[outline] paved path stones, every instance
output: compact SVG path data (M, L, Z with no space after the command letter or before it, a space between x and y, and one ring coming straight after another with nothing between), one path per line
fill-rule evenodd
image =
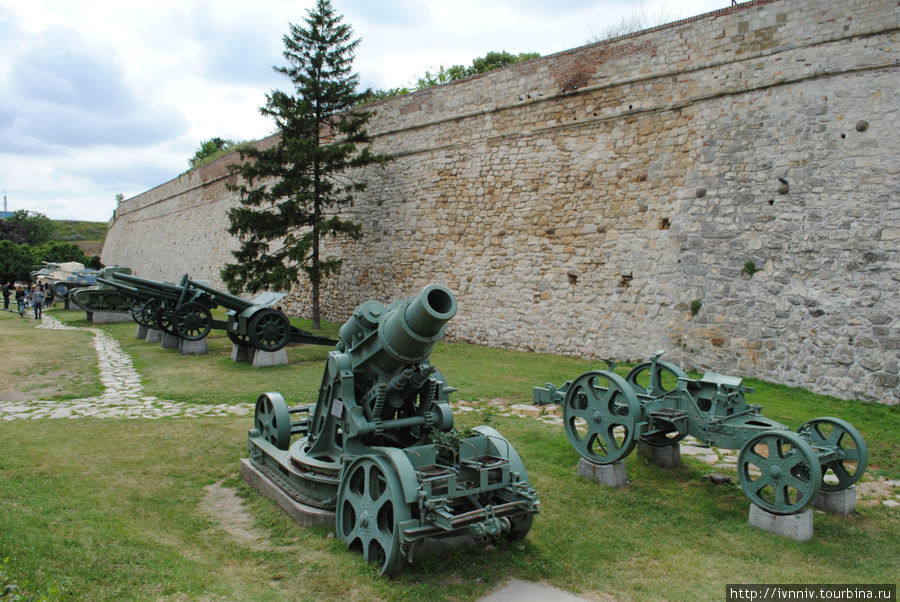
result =
M53 330L80 330L90 332L93 336L93 345L97 353L100 379L105 391L98 397L62 401L40 400L25 402L10 402L0 401L0 421L23 419L92 417L103 418L150 418L249 415L252 411L252 404L231 405L223 404L212 405L194 404L162 400L143 394L139 375L134 368L131 359L121 348L118 342L97 328L84 328L68 326L51 316L45 315L37 328Z

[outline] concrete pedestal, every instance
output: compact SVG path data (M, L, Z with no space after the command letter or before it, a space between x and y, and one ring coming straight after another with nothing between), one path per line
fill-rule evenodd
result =
M681 466L681 456L679 444L668 445L663 447L652 446L639 441L637 447L638 454L654 463L656 465L663 468L673 468Z
M130 312L91 312L92 316L91 321L95 324L115 323L128 322L132 321L133 319Z
M148 343L157 343L162 341L163 335L163 331L151 328L148 328L145 339Z
M269 352L255 349L253 354L252 365L254 368L274 366L284 365L288 365L288 360L286 348L283 348L274 352Z
M787 515L778 515L770 513L751 503L750 506L748 524L769 532L803 542L811 540L813 536L813 512L809 507L797 514Z
M855 486L850 487L839 491L820 491L813 499L812 506L823 511L835 514L840 514L846 516L855 511L857 495L857 491Z
M208 352L208 347L207 340L205 337L197 341L191 341L180 338L179 351L180 355L207 354Z
M268 477L253 465L249 459L240 459L240 472L244 481L254 488L261 494L274 501L288 513L296 522L302 526L324 525L333 527L335 523L335 513L298 502L289 496Z
M179 349L181 340L180 337L175 336L168 333L163 333L161 344L162 348L166 348Z
M578 464L578 475L603 485L616 488L624 486L628 483L625 465L622 460L609 464L597 464L581 458Z
M251 347L241 346L243 345L233 344L231 356L231 360L235 362L244 362L251 363L253 360L253 354L255 350Z
M148 326L138 324L137 329L136 338L141 339L146 339L148 332Z

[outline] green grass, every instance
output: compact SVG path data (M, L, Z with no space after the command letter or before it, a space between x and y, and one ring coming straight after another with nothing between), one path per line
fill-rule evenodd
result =
M420 555L412 567L395 579L384 579L330 536L330 528L299 528L280 508L245 485L238 476L238 460L245 456L250 418L137 420L85 419L0 422L0 560L10 557L3 569L8 578L34 592L64 599L116 600L171 599L277 600L282 599L476 599L511 577L547 583L592 599L643 600L722 600L726 583L886 583L900 575L900 511L878 504L861 503L849 518L815 513L815 540L803 544L747 527L747 499L737 484L713 485L702 477L710 467L688 457L680 469L660 469L634 453L626 461L630 484L618 490L606 489L575 475L579 457L559 427L524 418L494 416L490 423L510 440L523 459L543 506L528 537L522 542ZM282 391L291 403L314 401L327 348L290 346L291 366L257 370L229 361L230 344L213 335L208 356L186 357L136 339L134 323L101 326L122 342L143 377L145 393L163 398L214 403L251 402L261 391ZM568 358L495 350L455 343L438 345L432 358L464 400L530 402L532 385L568 380L596 364ZM764 406L764 415L795 427L813 416L832 415L847 419L864 433L871 453L870 477L900 478L898 459L899 408L843 401L769 383L748 381L757 390L750 400ZM238 542L210 510L204 487L222 480L245 500L242 507L264 538L262 550ZM0 345L12 338L47 347L61 332L39 330L15 314L0 314ZM75 360L39 353L29 374L50 378L60 360L74 370ZM65 344L87 366L96 357L82 334ZM457 412L456 424L471 427L487 413ZM81 312L58 312L68 323L86 326ZM6 362L0 363L0 382L13 377Z

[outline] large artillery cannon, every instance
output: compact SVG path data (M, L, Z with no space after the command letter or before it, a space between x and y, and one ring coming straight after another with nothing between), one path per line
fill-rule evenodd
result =
M444 286L429 285L417 296L385 306L375 300L362 303L340 330L340 341L329 355L316 405L289 408L280 393L263 393L256 402L254 427L249 434L250 461L293 499L318 508L335 511L337 535L369 562L377 563L382 573L392 575L412 560L417 543L426 538L470 533L484 540L503 536L514 539L525 537L540 506L523 464L512 445L493 428L481 426L461 432L454 428L448 394L455 390L429 362L431 349L457 310L454 295Z
M639 364L623 377L614 372L614 363L607 361L608 369L591 371L557 388L550 384L534 388L534 403L562 403L564 428L571 443L584 459L597 464L610 464L627 456L639 441L657 447L673 445L690 434L703 445L740 450L738 457L738 478L743 491L754 504L773 514L793 514L802 511L820 491L839 491L849 487L861 478L868 461L867 447L859 431L842 419L827 417L811 419L793 433L787 426L761 416L761 406L746 404L745 393L752 392L740 378L711 373L694 380L677 366L659 359L663 352L659 351L647 362Z
M292 326L287 316L281 310L271 307L283 298L286 294L266 292L249 301L215 289L202 282L190 279L186 273L178 285L115 272L112 281L104 279L100 282L111 284L140 302L132 307L132 315L138 323L159 329L189 341L200 341L213 329L225 330L232 341L237 344L271 352L280 350L290 342L326 345L333 345L335 340L318 336ZM226 309L227 321L213 320L211 310L221 305Z

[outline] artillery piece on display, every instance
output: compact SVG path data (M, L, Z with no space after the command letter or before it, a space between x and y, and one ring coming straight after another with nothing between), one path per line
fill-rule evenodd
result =
M848 488L862 477L868 462L867 446L858 430L841 419L828 417L816 418L807 422L794 433L787 426L761 416L761 406L746 403L744 394L752 391L737 377L707 373L699 379L693 379L677 366L659 359L663 352L659 351L647 362L639 364L624 377L614 373L615 365L607 360L608 369L588 372L558 388L551 384L533 389L536 404L562 403L564 429L568 439L585 460L598 464L610 464L626 457L639 441L655 447L674 445L688 435L695 437L701 445L740 450L737 464L739 484L752 503L771 513L782 515L800 513L820 491L838 491Z
M132 306L132 316L138 324L155 328L189 341L200 341L213 329L225 330L230 340L239 345L270 352L278 351L291 342L333 346L336 340L315 335L292 326L287 316L281 310L271 307L287 295L283 293L266 292L249 301L217 290L200 281L190 279L186 273L178 285L148 279L121 273L112 273L112 280L102 279L102 283L111 285L124 294L130 294L138 303ZM227 321L213 320L211 310L221 305L226 309Z
M417 296L385 306L375 300L362 303L340 330L340 341L329 355L316 405L289 408L279 392L263 393L256 402L253 428L249 433L250 462L295 501L336 513L336 533L351 550L361 552L367 562L376 563L383 574L394 574L412 560L417 544L425 538L469 534L484 540L502 537L517 539L525 537L540 506L522 461L511 444L493 428L481 425L462 433L455 428L447 394L455 391L429 362L431 349L457 310L456 299L448 288L430 284Z
M126 312L130 310L134 301L134 297L118 290L113 286L104 283L105 279L111 278L114 273L131 274L131 269L126 267L111 266L102 269L97 273L95 285L76 288L69 292L70 299L87 312L99 312L103 313L116 312Z

